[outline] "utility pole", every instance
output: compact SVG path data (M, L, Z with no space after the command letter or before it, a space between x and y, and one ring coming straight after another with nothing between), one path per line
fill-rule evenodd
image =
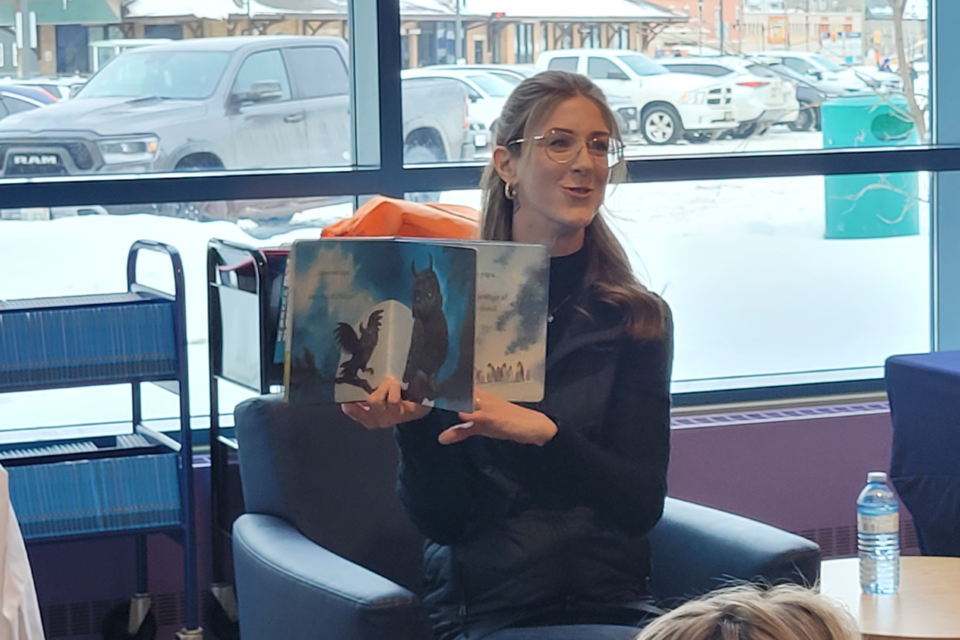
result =
M717 26L720 30L720 55L724 55L723 50L723 27L724 23L723 16L723 0L720 0L720 24Z
M465 53L463 50L463 42L464 38L463 27L461 19L461 0L454 0L456 16L455 21L455 48L454 63L456 63L462 58L466 58Z
M36 25L31 15L29 0L18 0L18 7L17 12L19 19L15 25L15 29L17 36L18 58L17 62L18 70L18 77L24 78L33 76L38 74L37 64L33 49L38 47Z
M790 37L791 27L788 6L787 2L784 2L784 10L785 32L785 36L784 40L785 44L785 50L791 50L790 41Z
M699 0L699 6L698 31L698 55L702 56L702 45L703 23L703 0Z

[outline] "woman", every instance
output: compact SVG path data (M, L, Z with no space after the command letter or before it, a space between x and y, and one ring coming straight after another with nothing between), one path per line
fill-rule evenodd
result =
M636 281L625 253L599 214L611 170L623 161L617 124L599 89L584 76L551 70L520 83L509 98L497 125L497 146L483 179L482 238L546 244L552 252L545 395L541 403L520 406L478 390L475 412L458 415L403 401L399 382L389 379L363 403L344 405L343 412L368 428L395 427L400 452L399 495L411 517L428 540L424 549L425 600L438 639L475 638L506 627L594 622L635 625L648 614L649 551L645 536L662 515L669 450L669 381L671 357L668 307Z
M754 585L745 585L720 590L684 604L650 624L636 640L860 640L861 636L850 613L816 592L796 585L782 585L765 590Z

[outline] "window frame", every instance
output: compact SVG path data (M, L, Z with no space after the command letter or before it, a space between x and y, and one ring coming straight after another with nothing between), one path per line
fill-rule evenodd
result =
M8 208L125 204L150 204L177 201L208 201L345 195L360 198L373 192L400 198L407 192L476 189L484 166L480 163L404 166L400 86L401 44L399 0L352 0L349 8L350 56L354 157L358 161L355 167L275 171L243 171L145 175L141 177L115 176L41 178L28 182L0 179L0 199ZM960 3L944 0L931 0L928 31L933 69L930 101L933 145L897 148L821 150L721 155L648 157L627 161L627 182L670 182L752 178L928 171L932 172L931 279L931 341L934 349L960 349L960 258L960 253L952 249L960 242L960 118L948 116L960 97L960 69L937 61L960 59L960 41L950 33L950 25L960 24ZM676 397L677 404L717 403L883 390L883 380L873 379L681 394ZM947 117L938 118L941 104Z

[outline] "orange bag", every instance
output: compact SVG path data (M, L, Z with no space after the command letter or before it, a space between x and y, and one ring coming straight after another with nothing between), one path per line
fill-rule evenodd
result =
M352 217L333 224L322 230L322 237L371 236L377 237L388 236L434 238L469 239L478 237L480 212L467 206L432 203L418 203L381 196L376 196L359 208Z

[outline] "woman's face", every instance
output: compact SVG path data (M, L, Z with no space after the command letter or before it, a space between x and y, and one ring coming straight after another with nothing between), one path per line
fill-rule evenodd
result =
M606 157L591 155L587 150L586 141L594 136L611 134L599 108L592 100L580 96L563 101L539 123L531 123L523 136L531 141L522 143L520 156L513 155L503 146L496 150L494 159L495 165L502 178L516 189L513 236L518 242L545 242L554 248L553 255L563 255L574 252L582 246L584 229L590 224L602 203L609 172ZM570 132L580 143L580 151L566 163L560 163L551 158L543 141L532 141L533 137L545 134L554 130Z

